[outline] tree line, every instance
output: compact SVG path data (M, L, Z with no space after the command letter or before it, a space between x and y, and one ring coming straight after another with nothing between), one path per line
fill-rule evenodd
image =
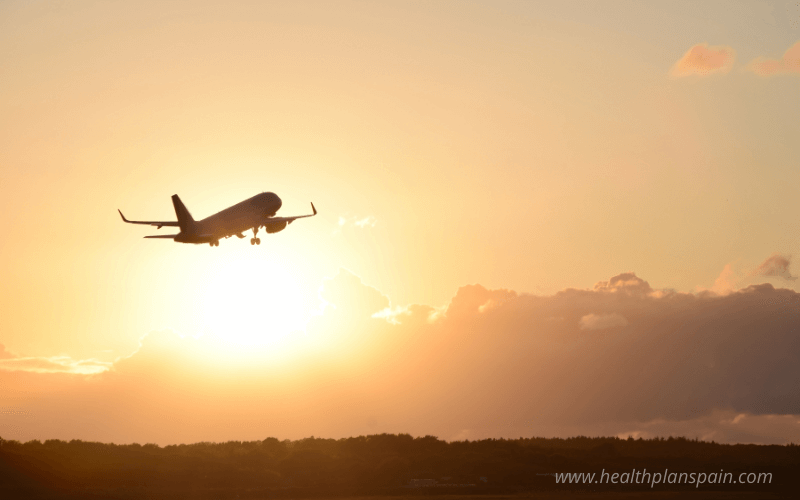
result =
M167 446L54 440L21 442L0 439L0 498L138 498L142 497L243 498L286 498L334 496L420 494L502 494L550 490L628 491L650 489L649 485L557 485L552 473L575 472L627 472L635 470L690 472L770 472L773 479L769 485L705 484L702 489L779 493L794 490L798 482L792 479L800 463L800 446L721 444L683 438L627 439L604 437L492 439L448 442L432 436L414 437L407 434L383 434L336 439L309 438L292 441L273 438L256 441L205 442ZM695 489L694 485L663 485L659 489Z

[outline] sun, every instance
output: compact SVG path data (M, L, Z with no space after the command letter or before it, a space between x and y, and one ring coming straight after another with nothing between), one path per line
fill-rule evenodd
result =
M206 272L203 289L199 291L202 297L199 303L203 309L196 311L204 324L204 332L228 346L253 347L284 347L303 332L310 314L296 275L292 272L290 263L266 258L262 255L249 255L243 252L237 252L217 261Z

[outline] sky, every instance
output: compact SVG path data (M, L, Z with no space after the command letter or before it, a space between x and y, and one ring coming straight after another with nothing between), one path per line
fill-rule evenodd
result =
M0 2L0 381L0 436L7 439L62 439L170 443L238 439L338 437L380 432L438 435L442 439L582 435L689 436L724 442L797 443L799 429L800 287L792 258L800 253L800 2L216 2ZM135 220L171 220L175 193L198 220L265 190L281 196L283 216L320 212L252 245L233 237L214 247L142 239L157 229L123 224L116 209Z

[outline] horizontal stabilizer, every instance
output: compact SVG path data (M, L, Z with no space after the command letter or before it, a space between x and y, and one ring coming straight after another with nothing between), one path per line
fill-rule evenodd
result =
M176 234L174 235L158 235L144 236L144 238L148 238L167 239L173 239L179 235Z

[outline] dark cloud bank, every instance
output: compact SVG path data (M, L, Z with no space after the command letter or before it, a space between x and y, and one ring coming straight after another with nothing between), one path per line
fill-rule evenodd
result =
M120 442L151 441L162 443L261 438L271 435L293 439L310 435L340 437L379 432L405 432L451 439L497 437L595 435L681 435L725 442L785 443L796 439L800 418L800 293L762 283L722 296L709 292L694 294L655 289L632 273L618 275L588 290L568 289L551 296L536 296L472 285L461 287L445 310L421 305L389 308L389 299L345 270L324 283L320 296L331 305L308 325L305 345L281 366L259 362L233 366L216 364L212 350L202 348L205 341L166 332L146 335L139 350L100 375L0 371L0 377L18 392L6 402L27 413L16 421L21 438L78 438Z

